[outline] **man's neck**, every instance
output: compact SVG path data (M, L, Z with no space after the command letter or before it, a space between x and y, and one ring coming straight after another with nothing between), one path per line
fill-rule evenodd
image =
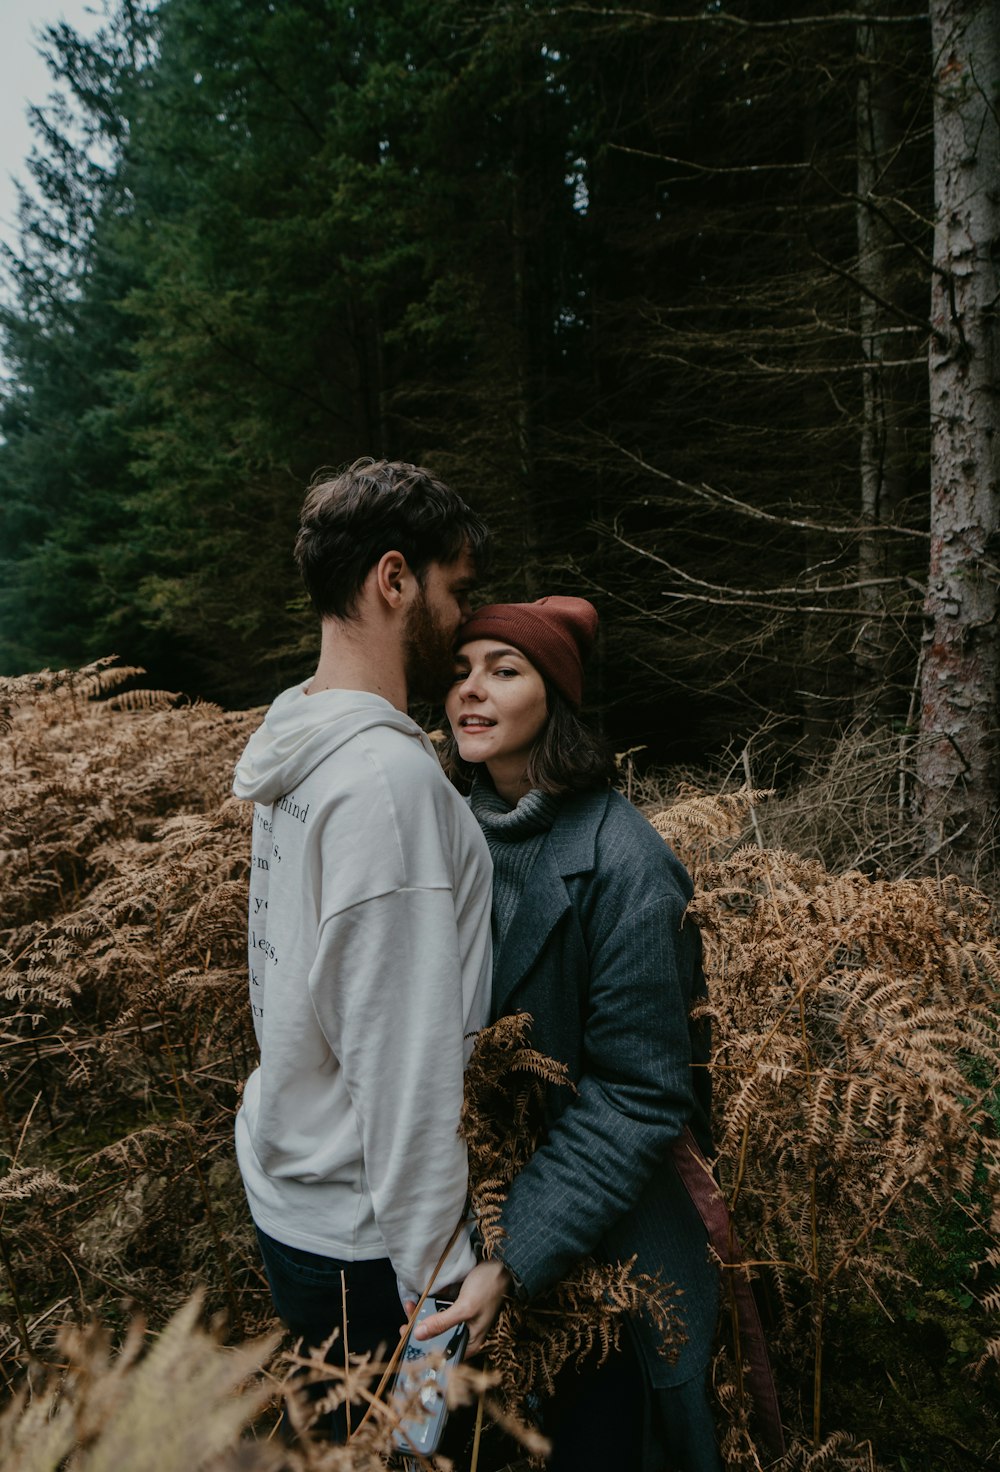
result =
M320 657L316 672L306 688L308 696L329 689L362 691L381 696L405 714L408 707L408 696L402 651L394 638L370 630L358 622L324 619L322 626Z

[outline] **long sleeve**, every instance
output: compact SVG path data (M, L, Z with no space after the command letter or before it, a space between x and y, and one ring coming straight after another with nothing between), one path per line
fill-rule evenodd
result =
M329 1257L354 1261L388 1256L406 1289L423 1289L463 1213L467 1186L466 1150L458 1134L469 1035L484 1023L489 1007L491 862L482 833L415 726L377 697L330 691L331 701L308 707L306 733L326 739L333 712L346 706L352 734L259 813L250 924L250 992L262 1060L247 1082L236 1122L236 1150L256 1225L280 1242ZM448 1255L439 1282L461 1279L474 1262L464 1233ZM297 756L298 725L285 742Z
M399 1280L418 1293L425 1287L466 1205L467 1155L457 1129L462 1100L464 1057L461 970L452 891L438 888L399 888L333 915L324 923L310 988L317 1019L344 1076L360 1133L365 1172L378 1228ZM465 1232L452 1248L438 1279L441 1284L462 1279L474 1262Z
M652 1173L664 1165L672 1141L681 1133L694 1108L688 1011L698 955L698 936L691 922L683 923L687 878L668 851L646 846L653 869L641 871L641 896L637 894L636 863L608 863L578 894L577 910L583 930L590 971L583 1031L583 1062L577 1093L553 1122L548 1138L513 1184L500 1221L508 1235L501 1255L528 1298L560 1278L581 1256L593 1250L616 1221L637 1202Z

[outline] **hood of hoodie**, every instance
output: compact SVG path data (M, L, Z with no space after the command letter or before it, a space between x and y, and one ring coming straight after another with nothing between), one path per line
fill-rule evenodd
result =
M237 797L269 804L295 788L321 761L359 733L376 726L387 726L419 739L433 755L433 749L418 724L382 697L365 691L327 690L307 696L301 686L295 686L282 693L270 707L262 725L253 733L235 768L233 791Z

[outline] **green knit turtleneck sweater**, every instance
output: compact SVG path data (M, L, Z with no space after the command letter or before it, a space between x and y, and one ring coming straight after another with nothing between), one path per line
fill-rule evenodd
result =
M497 793L488 777L483 773L476 773L470 796L472 810L483 830L494 864L493 895L493 932L495 949L502 944L547 833L551 827L559 808L560 797L534 789L530 791L513 807Z

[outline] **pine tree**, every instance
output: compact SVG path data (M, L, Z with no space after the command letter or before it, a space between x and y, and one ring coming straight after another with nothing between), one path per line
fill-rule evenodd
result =
M128 109L150 44L150 18L139 6L123 5L91 40L83 40L64 24L44 32L45 56L60 91L54 103L32 110L36 144L29 166L34 188L21 192L19 249L4 249L3 265L7 288L0 324L9 376L0 395L0 543L4 548L0 582L0 668L37 668L39 664L79 662L118 643L135 610L122 591L130 579L134 529L124 505L129 459L129 403L119 395L119 376L129 363L129 334L118 307L133 275L115 245L116 221L126 201L121 171ZM137 657L151 652L132 644Z
M926 605L927 632L921 683L921 740L918 748L919 814L929 850L949 844L947 862L969 868L995 811L999 780L997 694L1000 683L1000 582L996 562L1000 533L1000 413L995 382L1000 350L997 320L997 242L1000 238L1000 125L1000 16L989 0L934 0L930 7L935 85L935 155L936 211L930 357L931 437L931 553Z

